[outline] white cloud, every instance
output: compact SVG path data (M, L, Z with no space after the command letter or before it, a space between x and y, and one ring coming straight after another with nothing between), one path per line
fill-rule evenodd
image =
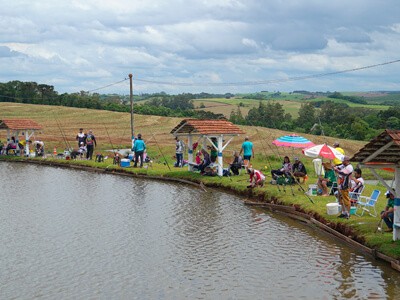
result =
M398 50L400 46L400 2L396 0L378 1L374 0L334 1L329 2L316 0L223 0L219 1L203 0L172 0L168 1L124 0L113 1L103 0L75 0L68 2L52 1L0 0L0 81L23 80L44 83L54 83L57 91L64 92L93 89L120 80L132 72L136 78L167 82L220 83L272 80L310 74L332 72L365 66L398 59ZM284 90L300 89L321 90L333 90L400 89L396 72L398 65L388 65L377 68L365 70L324 79L277 83L275 87ZM137 92L165 91L186 92L206 90L219 92L260 90L261 86L213 86L185 87L140 83ZM126 87L114 86L101 92L123 92Z

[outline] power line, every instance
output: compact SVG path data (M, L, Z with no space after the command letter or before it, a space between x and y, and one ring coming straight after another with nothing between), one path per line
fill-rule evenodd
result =
M180 86L244 86L259 85L285 82L296 81L314 78L329 76L338 74L354 72L356 71L378 67L380 66L392 64L400 62L400 59L391 61L362 67L343 70L332 72L315 74L313 75L307 75L303 76L291 77L284 79L276 79L256 81L241 82L219 83L206 82L200 83L189 83L175 82L155 81L135 78L135 82L136 81L153 84L171 85Z
M94 91L95 91L109 87L115 85L119 84L129 79L127 78L126 78L122 80L117 82L106 85L92 90L89 90L86 92L90 93Z

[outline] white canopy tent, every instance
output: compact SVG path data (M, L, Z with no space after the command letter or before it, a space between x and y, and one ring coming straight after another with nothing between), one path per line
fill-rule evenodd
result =
M227 147L234 137L244 133L241 129L232 123L226 120L210 120L188 119L183 119L170 133L177 137L183 137L187 138L188 152L188 163L189 161L188 169L192 171L193 157L193 144L198 143L201 147L205 149L208 140L211 147L214 147L218 152L217 160L218 168L218 175L223 176L223 150ZM217 141L217 145L216 147L212 141L214 137ZM226 142L224 138L227 138Z

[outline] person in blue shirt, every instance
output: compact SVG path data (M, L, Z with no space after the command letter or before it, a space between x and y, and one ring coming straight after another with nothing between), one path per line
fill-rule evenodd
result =
M133 150L135 154L135 158L134 167L137 167L137 164L140 157L140 167L143 167L143 155L146 148L145 142L142 140L142 136L140 133L137 136L137 138L134 142Z
M239 154L240 156L243 152L243 159L248 161L249 163L252 156L254 159L254 152L253 143L249 141L249 137L246 136Z

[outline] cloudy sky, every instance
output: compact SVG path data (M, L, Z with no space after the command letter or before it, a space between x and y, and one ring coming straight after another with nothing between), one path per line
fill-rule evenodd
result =
M400 62L380 64L400 60L400 0L164 0L74 0L66 1L44 0L0 0L0 83L13 80L30 81L52 85L61 93L65 92L94 91L101 93L116 93L129 94L128 74L133 73L134 93L157 92L164 91L170 93L193 92L217 92L290 91L297 90L322 91L351 91L400 90L399 70ZM361 68L374 65L380 66L324 76L319 75ZM305 79L293 80L299 77L310 77Z

